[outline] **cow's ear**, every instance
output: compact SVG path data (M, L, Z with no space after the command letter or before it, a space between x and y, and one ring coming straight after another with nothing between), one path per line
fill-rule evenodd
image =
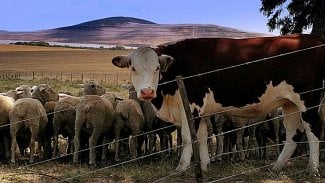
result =
M129 67L130 63L130 59L126 56L116 56L118 57L114 57L112 60L112 63L116 66L121 68L128 67Z
M175 60L174 59L173 57L166 55L161 55L160 57L159 55L160 68L161 72L166 72L170 66L171 65L173 64Z

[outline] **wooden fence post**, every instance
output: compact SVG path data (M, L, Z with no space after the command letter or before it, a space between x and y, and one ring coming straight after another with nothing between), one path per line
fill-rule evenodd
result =
M32 77L33 75L33 81L35 78L35 74L33 70Z
M183 106L185 110L188 121L188 125L189 125L192 143L193 151L193 155L194 163L196 164L195 169L196 178L196 182L200 183L204 183L203 176L201 167L201 163L199 153L199 143L197 140L196 132L194 122L190 108L188 99L185 87L181 76L177 76L176 78L180 95L182 100Z

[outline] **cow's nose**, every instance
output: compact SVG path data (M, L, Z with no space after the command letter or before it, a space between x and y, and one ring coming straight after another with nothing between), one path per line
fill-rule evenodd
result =
M154 89L150 88L144 88L146 89L141 89L141 98L146 100L150 100L154 98Z

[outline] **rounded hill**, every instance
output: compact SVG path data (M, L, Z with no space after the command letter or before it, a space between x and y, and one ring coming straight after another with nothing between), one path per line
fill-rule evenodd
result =
M60 30L79 29L90 29L106 27L113 27L118 26L124 24L130 23L145 24L156 24L156 23L146 20L137 18L129 17L108 17L110 18L106 18L94 20L90 21L75 25L65 27L57 28Z

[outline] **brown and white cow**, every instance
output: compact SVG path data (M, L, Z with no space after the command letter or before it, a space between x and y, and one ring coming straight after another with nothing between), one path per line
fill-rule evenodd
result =
M321 132L320 121L317 111L319 104L321 90L315 90L323 87L322 84L325 77L325 50L324 41L310 35L300 35L296 34L288 36L253 38L244 39L210 38L187 39L173 43L160 45L155 49L147 47L140 47L127 56L119 56L112 59L113 64L119 67L128 67L131 72L131 81L137 92L138 99L151 100L156 107L160 118L182 126L183 152L177 170L183 170L190 165L192 149L188 124L176 82L172 82L178 74L186 78L184 82L192 111L200 116L217 112L235 116L249 118L264 115L279 107L283 108L285 117L284 122L286 130L286 144L273 169L280 170L287 163L295 149L302 133L306 133L309 141L310 151L309 166L317 173L319 164L319 136ZM201 165L204 170L209 162L206 141L201 141L200 151ZM206 124L201 121L197 135L199 139L207 138ZM261 59L267 57L273 57L270 59ZM293 51L293 54L284 54ZM316 47L312 49L305 48ZM307 49L303 51L296 50Z

